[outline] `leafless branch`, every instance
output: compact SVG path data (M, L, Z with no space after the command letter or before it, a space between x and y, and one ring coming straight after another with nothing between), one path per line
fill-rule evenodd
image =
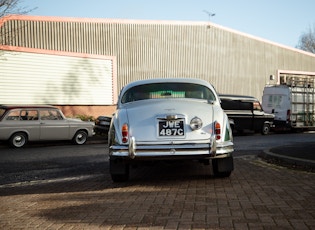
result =
M311 26L308 31L303 33L300 37L299 42L297 46L297 48L313 53L315 53L315 25L314 23L313 28Z

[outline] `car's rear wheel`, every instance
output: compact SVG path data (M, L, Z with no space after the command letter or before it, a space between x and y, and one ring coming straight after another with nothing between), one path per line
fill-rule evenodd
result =
M111 173L111 177L114 182L121 182L128 181L129 177L129 165L125 165L125 169L124 173L118 174Z
M110 159L109 163L110 165L110 171L111 177L114 182L121 182L128 181L129 177L129 164L128 164L117 159Z
M261 132L263 135L267 135L270 131L270 125L268 124L264 124L262 128Z
M81 130L80 131L76 131L78 132L74 135L73 140L73 142L78 145L82 145L83 144L87 141L88 135L85 131Z
M111 174L111 177L114 182L121 182L128 181L129 177L127 174Z
M22 147L28 142L28 138L26 134L22 132L17 132L19 133L15 133L10 137L9 142L12 147L18 148Z
M228 158L223 158L213 159L212 161L213 173L215 177L229 177L234 168L233 159L232 157L226 157Z

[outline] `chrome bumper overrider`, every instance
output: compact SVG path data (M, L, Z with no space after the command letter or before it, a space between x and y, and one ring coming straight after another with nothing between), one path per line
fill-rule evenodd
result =
M135 139L132 137L129 142L129 145L116 145L110 146L110 156L123 157L128 157L132 159L139 157L168 157L185 156L189 157L198 156L203 156L206 158L218 158L230 156L234 150L232 141L228 141L221 143L216 143L216 141L212 141L212 144L208 143L195 143L173 144L164 144L158 145L150 144L136 143Z

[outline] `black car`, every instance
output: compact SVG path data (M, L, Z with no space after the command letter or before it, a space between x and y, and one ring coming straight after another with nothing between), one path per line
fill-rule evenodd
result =
M100 134L101 135L105 134L107 135L108 133L111 121L111 117L107 116L99 116L95 121L94 131L96 134Z
M269 114L264 112L260 103L256 98L251 96L233 95L227 95L221 94L219 96L221 100L221 106L226 113L229 119L232 130L241 133L245 130L248 130L256 132L260 132L264 135L268 134L273 124L274 116L273 114Z

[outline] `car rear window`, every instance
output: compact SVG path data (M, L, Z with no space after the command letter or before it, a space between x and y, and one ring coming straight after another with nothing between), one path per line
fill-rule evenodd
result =
M148 84L136 86L132 88L125 92L121 99L121 103L126 103L134 101L150 99L155 99L178 98L189 98L196 99L211 100L215 100L215 95L208 87L201 85L189 83L156 83L152 84Z

